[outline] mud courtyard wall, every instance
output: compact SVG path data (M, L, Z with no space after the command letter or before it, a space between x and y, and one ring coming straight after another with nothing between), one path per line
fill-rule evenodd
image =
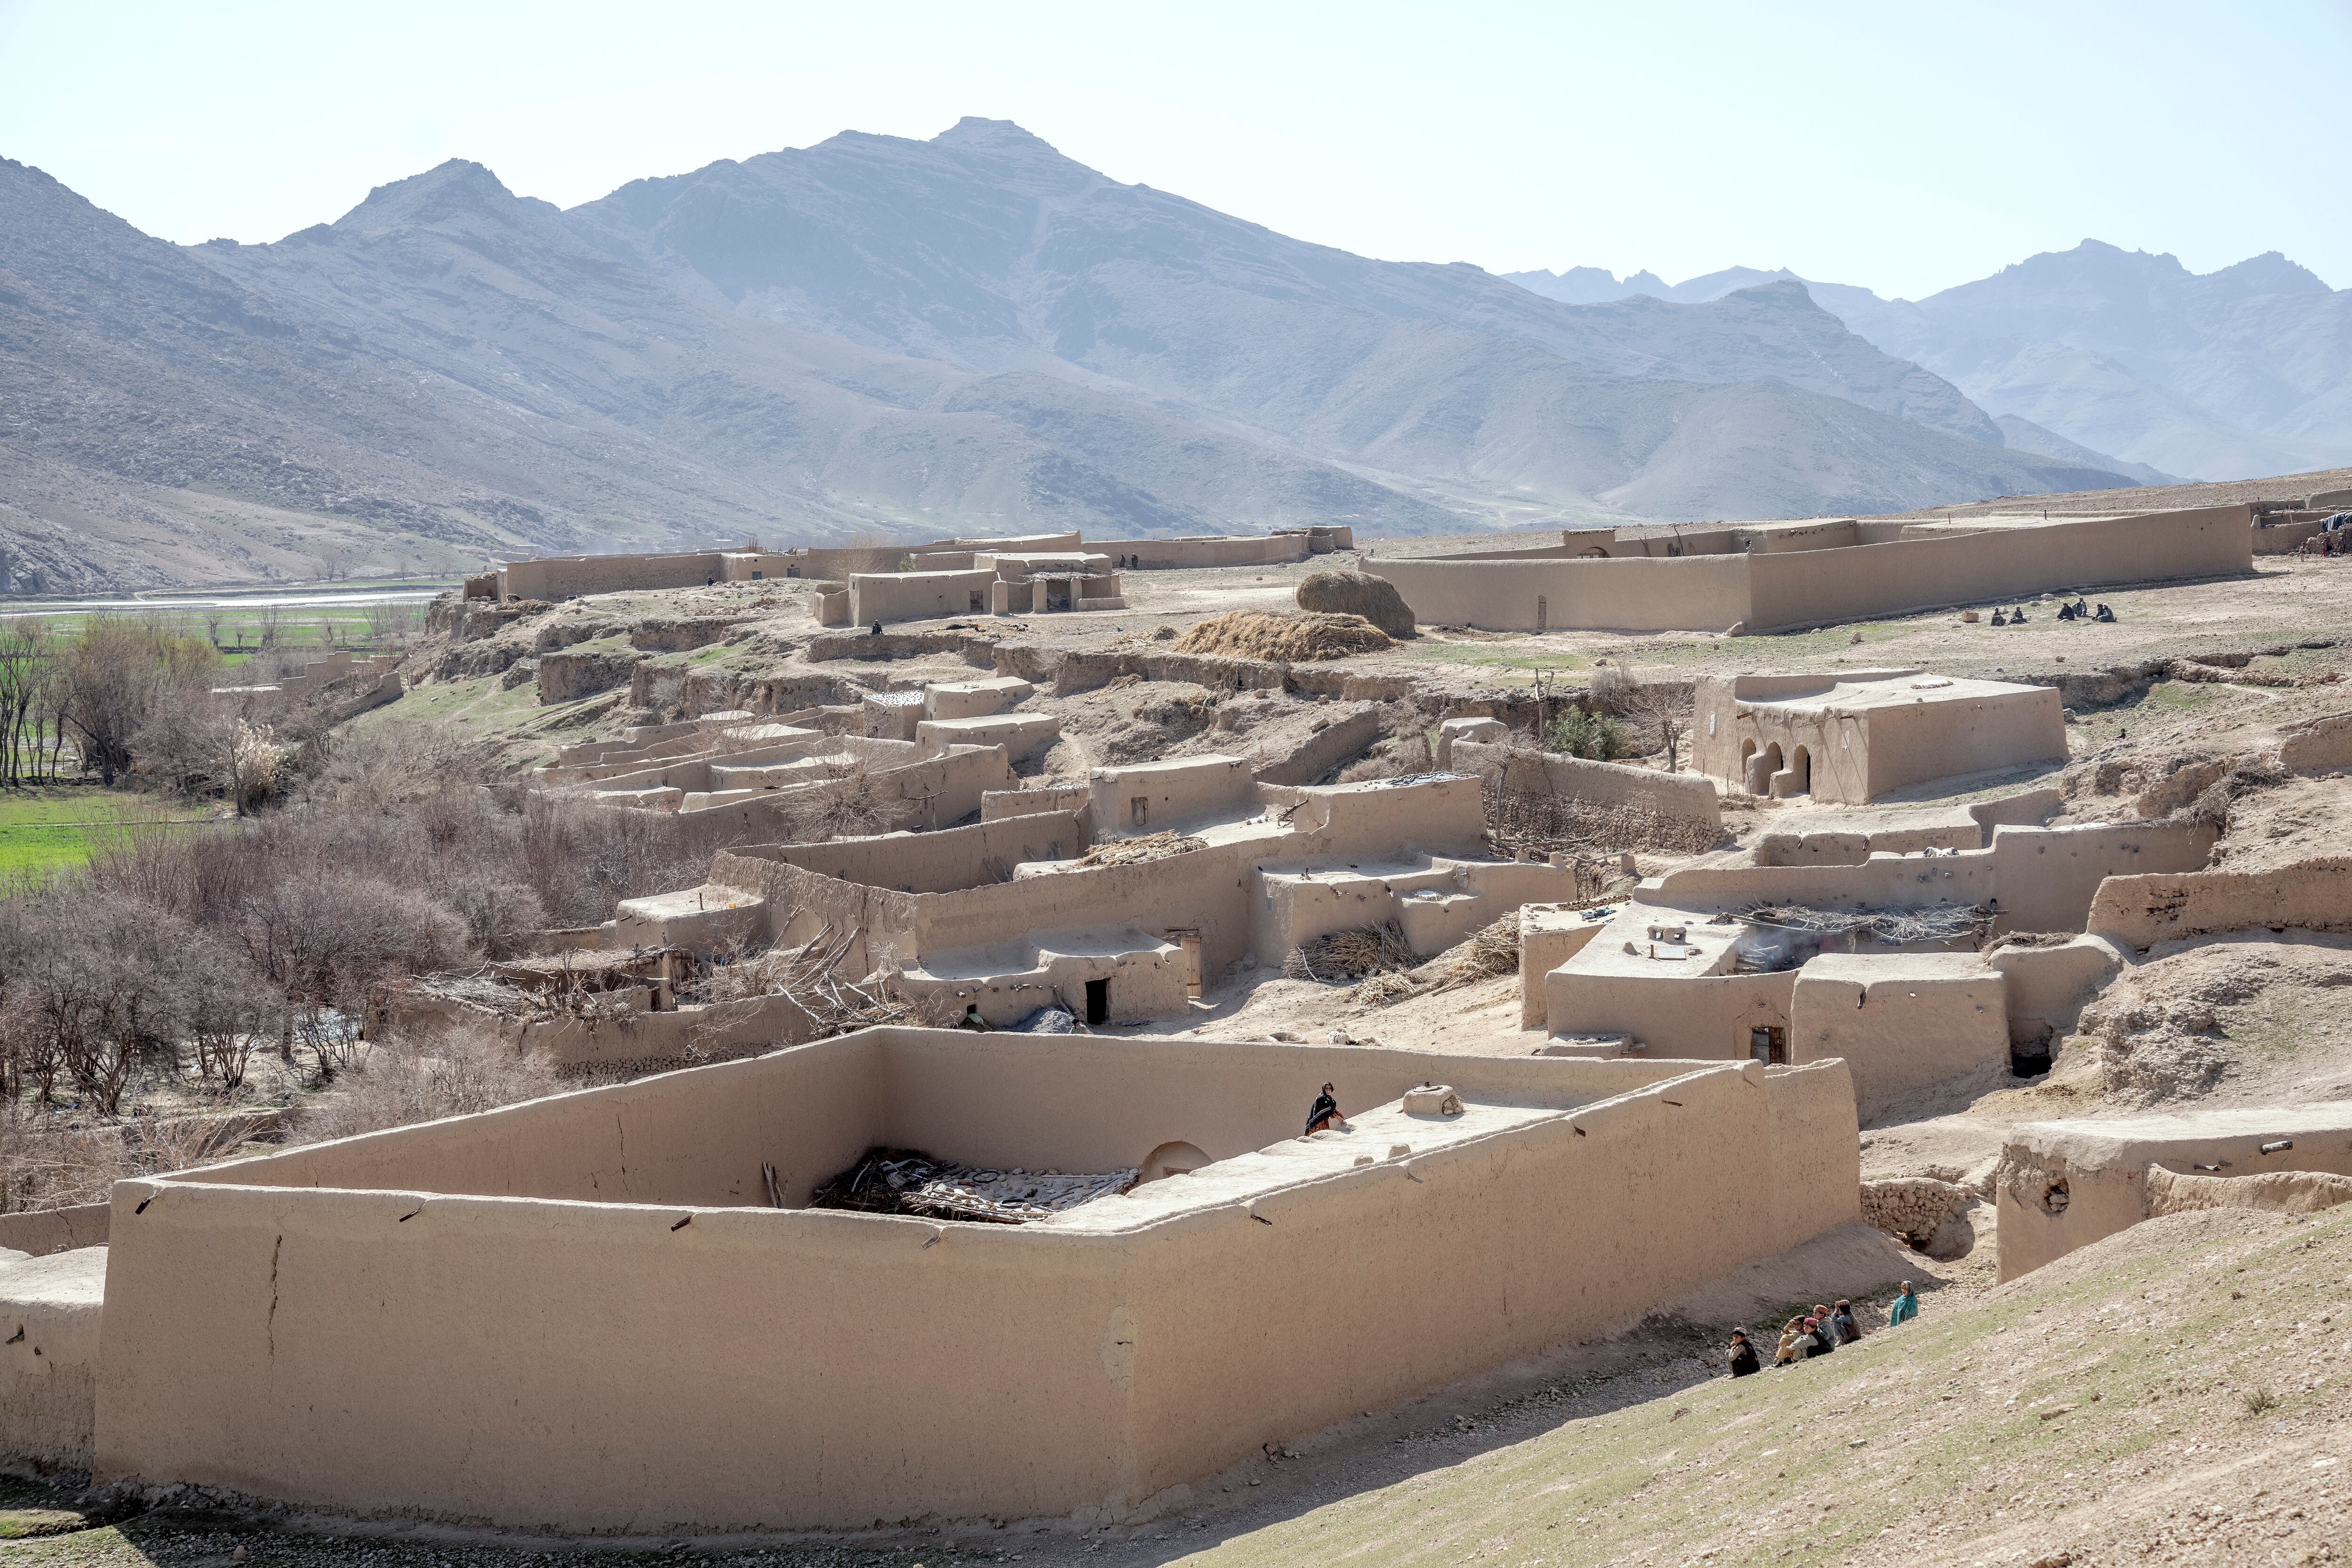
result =
M1273 1441L1633 1315L1657 1299L1858 1218L1853 1091L1844 1070L1446 1058L1341 1049L1126 1042L888 1030L231 1167L125 1185L118 1195L96 1433L100 1479L192 1481L313 1505L573 1530L856 1526L925 1514L1108 1518ZM1532 1107L1496 1131L1269 1186L1209 1185L1139 1221L994 1227L688 1200L684 1193L821 1135L824 1164L878 1134L1032 1166L1097 1168L1166 1134L1223 1147L1273 1135L1291 1151L1305 1094L1326 1077L1372 1098L1442 1070L1478 1103ZM668 1174L622 1200L446 1193L455 1171L497 1174L518 1144L548 1154L536 1174L568 1193L644 1160ZM791 1110L814 1061L841 1123L827 1131Z

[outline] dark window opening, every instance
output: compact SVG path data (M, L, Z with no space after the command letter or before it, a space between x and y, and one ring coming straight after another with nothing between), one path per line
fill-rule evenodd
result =
M1086 1021L1090 1025L1098 1025L1107 1021L1108 1013L1108 982L1107 978L1086 981Z
M1755 1026L1750 1029L1750 1055L1753 1060L1769 1065L1786 1064L1788 1060L1784 1029Z

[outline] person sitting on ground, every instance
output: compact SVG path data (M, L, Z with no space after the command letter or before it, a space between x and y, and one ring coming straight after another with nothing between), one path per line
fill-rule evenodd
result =
M1841 1299L1835 1303L1830 1321L1839 1343L1853 1343L1862 1337L1862 1332L1853 1312L1850 1300Z
M2094 622L2111 623L2116 622L2116 616L2108 604L2101 602L2097 606L2093 617Z
M2004 626L2009 623L2003 611L1997 607L1990 619L1990 624L1994 626Z
M2011 613L2010 623L2015 625L2027 623L2028 617L2023 607L2020 606L2013 609Z
M1888 1316L1890 1328L1912 1320L1918 1315L1919 1307L1912 1281L1906 1280L1901 1282L1900 1291L1890 1307Z
M2078 620L2087 618L2090 612L2090 607L2084 599L2079 596L2071 606L2074 618Z
M1795 1360L1803 1361L1829 1354L1817 1319L1808 1314L1800 1320L1801 1327L1795 1344Z
M991 1032L992 1028L982 1016L975 1003L970 1003L958 1027L961 1029L977 1032Z
M1326 1082L1311 1106L1303 1136L1308 1136L1321 1130L1346 1130L1348 1125L1336 1101L1333 1083Z
M1776 1367L1791 1364L1800 1358L1797 1344L1802 1332L1802 1318L1792 1316L1784 1326L1780 1333L1774 1364Z
M1727 1353L1730 1375L1734 1378L1753 1375L1760 1370L1759 1359L1754 1347L1748 1339L1743 1329L1735 1329L1731 1334Z
M2071 603L2062 603L2057 613L2057 619L2062 622L2071 622L2076 618L2074 611Z
M879 636L883 634L883 625L878 618L872 622L869 634L875 636Z
M1830 1310L1826 1304L1815 1304L1810 1320L1821 1346L1816 1354L1826 1354L1832 1353L1837 1346L1838 1341L1835 1332L1832 1325Z

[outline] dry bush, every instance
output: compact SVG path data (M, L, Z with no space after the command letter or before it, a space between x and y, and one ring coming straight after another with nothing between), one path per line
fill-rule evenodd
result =
M1431 775L1437 770L1429 732L1415 726L1404 733L1392 733L1373 746L1365 757L1343 768L1336 781L1343 784Z
M190 1168L227 1157L241 1142L247 1124L243 1119L215 1116L157 1118L100 1125L68 1125L44 1117L0 1120L0 1211L19 1212L48 1209L105 1201L115 1181Z
M1181 653L1288 663L1330 660L1382 651L1394 645L1391 638L1370 622L1352 614L1291 613L1243 610L1210 617L1195 624L1175 645Z
M1622 717L1630 716L1640 685L1630 670L1621 666L1605 665L1596 670L1590 682L1587 697L1594 711Z
M321 811L381 812L442 796L466 786L489 783L499 778L496 749L487 743L468 743L433 727L413 724L375 726L310 743L314 758L297 796L300 805Z
M871 835L887 831L892 819L870 760L861 757L844 763L827 764L823 778L792 791L784 810L795 842L822 842L836 838Z
M568 927L592 925L610 917L617 901L696 884L706 877L713 852L743 840L746 831L738 825L686 823L668 814L616 810L535 792L524 800L514 876L537 893L552 925Z
M302 1114L298 1130L304 1142L331 1139L485 1111L557 1092L562 1088L556 1070L541 1057L524 1054L487 1026L463 1023L415 1030L371 1044L339 1081L339 1092L322 1098Z

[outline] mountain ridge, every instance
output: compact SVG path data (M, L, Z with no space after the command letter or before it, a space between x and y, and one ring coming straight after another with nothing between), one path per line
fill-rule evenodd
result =
M2041 253L1919 300L1886 299L1855 286L1801 280L1815 300L1878 348L1938 373L1998 418L2024 419L2121 471L2219 480L2352 462L2352 290L2338 290L2276 249L2199 275L2168 253L2142 253L2087 238L2067 251ZM1736 267L1671 286L1646 271L1620 281L1597 267L1508 275L1536 293L1711 300L1767 274Z
M1008 122L968 120L928 142L846 131L824 142L635 183L569 210L512 192L487 166L462 158L374 188L342 215L263 246L155 241L24 164L0 163L0 548L50 590L300 577L330 547L373 570L407 559L446 570L504 555L682 545L758 533L772 541L1085 527L1099 538L1349 521L1370 537L1591 518L1805 515L2123 482L2114 471L2005 448L2000 427L1946 380L1874 347L1790 283L1694 307L1640 300L1580 313L1466 265L1387 264L1297 240L1166 193L1108 180Z

